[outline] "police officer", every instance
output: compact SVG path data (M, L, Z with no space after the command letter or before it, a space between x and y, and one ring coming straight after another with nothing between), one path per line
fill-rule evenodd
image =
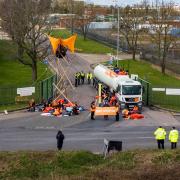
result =
M84 84L85 75L83 71L81 73L81 83Z
M90 71L88 74L87 72L87 78L88 84L91 84L92 74Z
M78 73L75 73L75 87L77 87L78 83Z
M159 126L159 129L158 127L154 133L156 139L158 144L158 149L164 149L164 141L166 137L166 132L164 128L161 127L163 126Z
M77 73L78 81L78 85L80 85L81 75L81 73L79 72Z
M179 136L179 134L178 129L177 131L175 127L172 127L172 129L169 134L169 140L171 143L171 149L175 149L176 148Z

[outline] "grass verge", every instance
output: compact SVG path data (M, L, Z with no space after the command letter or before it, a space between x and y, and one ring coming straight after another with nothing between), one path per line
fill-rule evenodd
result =
M32 80L31 68L20 63L16 58L16 49L17 51L15 44L11 41L4 40L0 40L0 84L0 88L3 87L18 87L30 85L33 83ZM43 79L51 75L51 71L45 69L48 67L40 62L38 64L38 80Z
M135 179L144 179L148 180L153 179L178 179L180 176L180 149L171 151L171 150L160 151L154 150L137 150L118 153L111 156L105 159L100 155L96 155L86 151L66 152L16 152L12 153L8 152L0 152L0 179L66 179L108 179L114 179L112 180L124 179L128 180Z
M154 69L150 63L143 61L126 60L124 61L119 61L119 66L129 70L130 74L138 74L140 78L141 78L151 83L151 89L152 87L165 88L180 88L180 80L176 78L166 74L165 75L156 69ZM160 92L156 91L152 91L150 95L150 99L153 105L155 105L169 109L177 111L180 111L180 96L176 95L166 95L165 91Z

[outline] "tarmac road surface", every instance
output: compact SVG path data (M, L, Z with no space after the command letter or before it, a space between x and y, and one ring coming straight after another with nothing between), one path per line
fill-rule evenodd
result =
M104 138L111 140L118 140L123 142L123 149L146 148L156 148L156 142L153 136L154 130L160 125L164 126L168 132L172 126L176 126L180 130L180 117L175 117L170 113L165 111L153 110L144 107L143 115L144 114L145 118L141 120L124 120L122 119L118 122L116 122L114 117L109 118L109 120L104 120L103 117L96 117L95 121L90 120L89 113L88 111L82 112L79 116L61 117L60 118L54 117L47 117L41 116L39 112L32 113L28 112L16 112L6 115L0 114L0 151L36 150L56 150L56 141L55 137L58 129L62 129L65 136L65 139L63 149L68 150L88 150L101 153L103 148L103 142ZM89 105L96 93L96 90L90 85L81 85L72 93L70 93L72 99L88 109ZM86 59L76 57L72 63L74 71L71 69L70 77L73 81L73 73L83 70L87 73L90 65L93 61L90 55L86 55ZM170 143L166 141L165 146L169 148L170 147Z

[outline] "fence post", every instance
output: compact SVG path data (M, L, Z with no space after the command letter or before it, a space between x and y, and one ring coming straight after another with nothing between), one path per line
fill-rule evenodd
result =
M147 83L147 101L146 105L149 106L149 83Z

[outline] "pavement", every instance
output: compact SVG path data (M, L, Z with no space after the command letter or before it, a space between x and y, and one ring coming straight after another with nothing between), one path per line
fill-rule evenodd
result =
M49 150L56 150L56 137L57 130L62 129L65 136L63 150L87 150L98 153L101 153L103 148L103 142L104 138L111 140L118 140L123 142L123 150L141 148L156 148L156 142L154 138L153 133L157 127L161 125L166 128L168 133L172 126L176 126L180 131L180 120L179 116L173 116L171 113L154 109L154 110L144 107L143 110L144 119L138 120L124 120L121 118L119 122L115 122L115 117L109 117L109 120L106 120L102 117L96 117L96 121L90 120L89 112L88 110L83 112L78 116L62 117L45 117L40 115L40 112L30 112L22 111L9 113L8 115L0 114L0 151L38 150L42 151ZM88 109L90 103L97 91L90 85L85 84L79 86L74 90L69 91L69 97L83 106ZM73 60L71 58L71 66L65 67L69 69L69 76L73 82L73 75L77 70L86 72L90 70L90 65L95 62L92 55L82 56L75 55ZM171 144L166 140L165 146L169 148ZM99 61L105 57L104 56L98 56Z

